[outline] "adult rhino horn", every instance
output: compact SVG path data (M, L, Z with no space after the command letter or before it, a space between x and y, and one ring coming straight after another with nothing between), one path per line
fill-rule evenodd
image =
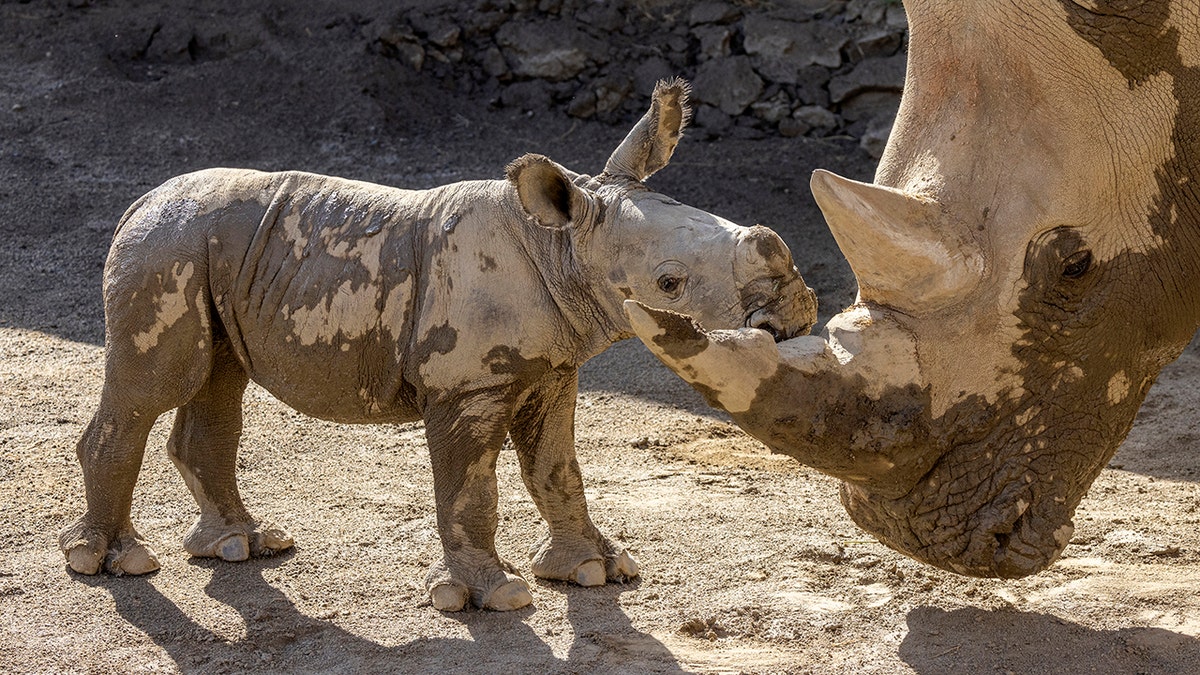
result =
M813 172L810 184L812 192L839 246L857 277L860 299L894 307L910 313L932 311L952 304L980 280L984 266L983 257L977 242L962 236L953 228L937 202L924 199L894 188L854 181L823 170Z

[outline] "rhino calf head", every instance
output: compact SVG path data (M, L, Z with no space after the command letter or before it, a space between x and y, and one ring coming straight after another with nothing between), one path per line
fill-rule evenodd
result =
M630 299L692 315L710 326L720 328L749 327L764 329L780 340L807 333L816 318L816 298L796 270L788 247L774 231L759 225L746 228L648 189L643 182L669 162L689 115L686 84L678 80L658 85L651 108L610 157L602 173L594 177L574 174L541 155L525 155L508 166L507 179L515 187L522 209L542 227L567 231L572 241L574 261L606 320L618 326L616 338L633 337L620 303Z
M842 502L858 524L901 552L952 571L977 576L1018 577L1041 571L1056 559L1072 538L1074 509L1128 432L1142 400L1163 366L1178 356L1200 324L1200 8L1195 1L1035 0L1016 2L909 0L910 50L903 101L872 185L817 171L811 189L859 282L858 303L831 320L824 335L774 344L751 332L705 334L681 319L631 306L639 336L669 364L770 447L843 479Z

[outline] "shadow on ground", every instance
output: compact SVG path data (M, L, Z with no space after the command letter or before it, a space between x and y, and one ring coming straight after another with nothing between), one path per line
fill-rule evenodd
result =
M1103 673L1178 673L1169 665L1187 661L1180 654L1194 654L1193 663L1200 664L1200 640L1160 628L1129 628L1111 631L1093 630L1048 614L1010 610L987 611L972 607L949 611L927 606L913 609L907 616L908 634L899 648L899 657L919 675L960 675L964 673L1053 673L1060 675Z
M619 585L588 589L553 583L556 589L568 595L567 617L575 636L565 658L558 658L527 622L535 607L504 613L472 610L446 615L464 623L472 639L414 637L411 641L389 647L348 631L329 620L312 617L300 611L286 594L263 578L263 570L277 566L293 556L288 555L236 564L199 560L191 564L212 572L204 593L235 610L246 627L242 637L231 641L197 622L156 587L153 575L142 577L75 577L83 583L103 588L112 595L118 614L164 649L182 672L302 672L347 673L381 672L398 673L495 673L507 660L514 672L556 673L609 671L684 674L673 654L656 639L635 629L618 603L619 594L630 587ZM588 626L618 625L620 630L597 633Z

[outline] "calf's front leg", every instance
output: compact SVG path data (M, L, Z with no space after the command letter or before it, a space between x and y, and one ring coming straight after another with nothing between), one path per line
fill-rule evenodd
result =
M629 554L601 533L592 522L588 513L580 468L575 455L574 438L574 417L578 380L577 371L573 370L551 372L544 382L532 392L515 416L511 435L519 456L523 480L542 516L549 525L549 536L541 542L534 554L532 570L540 578L572 581L583 586L603 585L607 580L622 580L639 575L638 564Z
M459 611L470 601L478 607L496 610L514 610L533 602L529 586L512 565L498 556L494 543L498 521L497 510L498 500L496 461L506 437L511 408L495 396L476 396L432 403L426 408L425 421L433 473L438 526L445 557L432 567L426 578L426 587L435 608L442 611Z

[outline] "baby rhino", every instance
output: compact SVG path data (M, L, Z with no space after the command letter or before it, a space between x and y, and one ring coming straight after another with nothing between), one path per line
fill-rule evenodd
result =
M77 446L86 488L87 512L59 536L70 568L80 573L143 574L159 568L158 560L130 522L132 495L149 430L159 414L178 408L167 450L200 507L200 515L182 542L189 554L236 561L286 550L294 542L284 531L255 520L242 504L235 477L243 392L250 378L297 411L328 420L353 423L425 422L443 555L425 581L435 608L454 611L467 604L508 611L531 603L530 589L515 567L496 554L497 501L496 460L507 436L513 439L525 484L550 530L531 562L534 575L591 586L638 575L637 562L592 525L572 441L578 367L614 342L634 335L621 306L627 298L693 315L707 327L760 326L781 339L807 332L815 318L815 303L781 238L763 226L744 228L646 189L642 182L670 159L688 115L685 82L658 84L651 107L595 177L576 174L539 155L524 155L507 167L507 180L468 181L418 192L306 173L211 169L174 178L132 204L117 229L104 272L107 364L99 408Z

